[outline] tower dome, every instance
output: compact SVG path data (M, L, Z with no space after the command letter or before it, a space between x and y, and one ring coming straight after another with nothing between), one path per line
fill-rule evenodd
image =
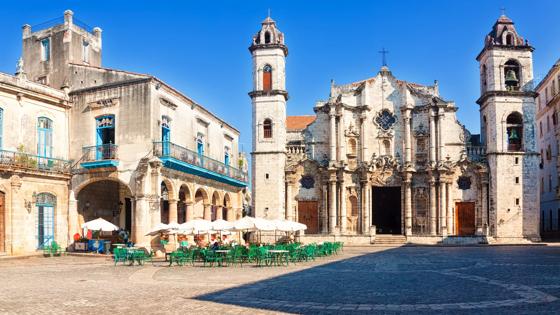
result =
M281 48L284 52L285 56L287 56L288 50L284 43L284 34L276 27L276 23L269 15L261 24L261 29L254 35L252 39L252 43L249 49L252 53L253 50L264 48Z

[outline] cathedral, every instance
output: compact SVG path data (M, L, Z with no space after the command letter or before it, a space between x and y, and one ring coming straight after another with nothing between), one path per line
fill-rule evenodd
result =
M480 134L472 134L457 119L457 105L440 94L437 81L432 85L423 85L398 79L385 65L371 78L342 85L331 83L328 99L316 103L311 116L287 116L288 94L286 87L285 61L288 53L284 35L270 17L264 20L249 49L252 56L253 89L249 94L252 101L253 144L252 161L252 215L271 219L280 218L297 221L307 225L306 237L368 237L385 234L401 235L409 242L437 242L456 237L478 237L494 242L539 241L539 197L536 192L539 161L535 139L535 93L533 89L532 46L518 34L511 19L502 14L484 39L484 46L476 59L479 63L481 95L479 99L481 128Z

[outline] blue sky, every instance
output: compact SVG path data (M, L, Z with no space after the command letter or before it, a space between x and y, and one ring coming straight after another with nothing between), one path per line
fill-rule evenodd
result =
M475 102L479 95L478 68L475 58L482 48L483 40L500 14L500 7L506 7L506 14L516 23L517 31L534 45L534 74L540 79L560 56L560 25L558 21L560 1L495 1L489 0L471 1L297 1L139 1L8 1L1 2L0 19L0 72L14 73L16 61L21 53L21 26L26 23L33 25L61 16L65 9L73 9L76 18L92 26L103 28L103 66L152 74L166 81L231 123L242 132L240 143L249 153L251 141L251 104L247 93L251 88L251 60L248 48L253 34L257 31L269 8L280 29L285 34L290 53L287 60L287 88L291 98L288 103L288 115L311 114L314 101L328 97L330 78L341 84L361 80L375 75L381 64L379 50L383 47L390 51L387 64L398 79L425 84L438 80L442 97L457 102L459 119L475 134L479 129L478 106Z

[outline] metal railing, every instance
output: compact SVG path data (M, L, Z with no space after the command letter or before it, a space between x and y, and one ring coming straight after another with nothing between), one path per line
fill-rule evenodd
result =
M472 161L480 162L486 160L486 147L484 146L479 146L467 145L466 150L468 158Z
M155 156L162 157L171 157L186 163L206 169L214 172L246 183L248 181L248 177L247 173L241 170L206 156L201 155L196 152L170 142L153 142L154 146L153 151Z
M56 18L31 26L32 32L35 32L43 30L60 25L64 25L65 21L64 16L61 16ZM81 28L90 33L93 33L93 27L90 26L84 22L74 17L72 19L72 24L73 24Z
M38 156L25 153L5 150L0 150L0 166L24 169L35 171L51 172L56 173L70 173L71 169L71 162L66 160L55 158Z
M114 144L103 144L99 145L83 147L82 152L83 150L83 157L82 162L88 162L104 160L118 160L117 152L118 154L118 146Z

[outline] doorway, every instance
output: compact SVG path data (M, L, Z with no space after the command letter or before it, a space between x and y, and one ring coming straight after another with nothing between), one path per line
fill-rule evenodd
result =
M456 231L457 235L462 236L467 236L475 234L475 202L457 202L456 205L455 221L456 225Z
M376 234L401 234L401 187L373 187L372 191L372 201L373 207L372 224L376 226Z
M318 228L318 201L298 201L298 222L308 225L307 226L306 234L318 234L319 229Z

